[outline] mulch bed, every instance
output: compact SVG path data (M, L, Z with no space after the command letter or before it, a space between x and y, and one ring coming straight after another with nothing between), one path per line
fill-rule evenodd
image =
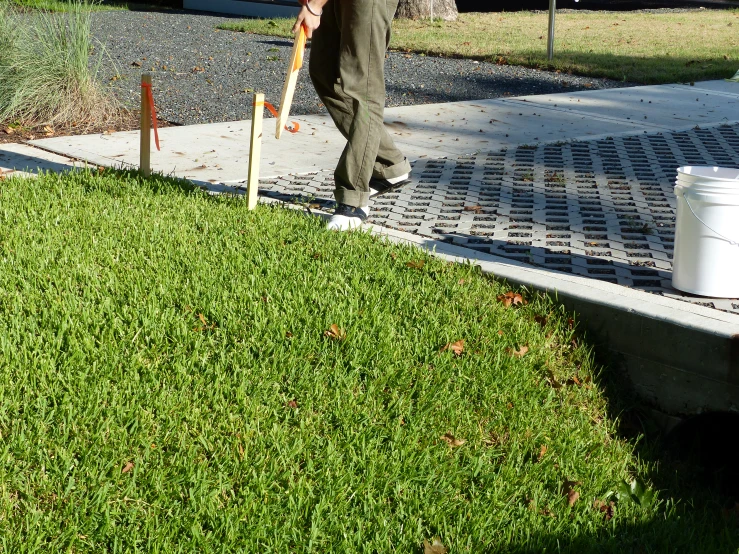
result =
M12 126L7 123L0 123L0 144L16 143L59 136L68 136L110 133L122 131L132 131L140 128L140 111L122 110L116 120L88 125L49 126L45 125L21 126ZM158 127L163 128L173 126L170 122L158 119L157 123Z

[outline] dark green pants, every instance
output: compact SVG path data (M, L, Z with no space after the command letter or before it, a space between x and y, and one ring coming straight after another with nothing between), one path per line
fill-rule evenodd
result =
M310 75L317 92L339 130L348 141L335 171L335 197L337 202L356 207L367 206L369 201L369 182L371 177L394 178L409 172L410 166L402 153L398 150L383 124L385 96L384 61L390 38L392 20L399 0L329 0L325 6L320 26L313 34L310 57Z

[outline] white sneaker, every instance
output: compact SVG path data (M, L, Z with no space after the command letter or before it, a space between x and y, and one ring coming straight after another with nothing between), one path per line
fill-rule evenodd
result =
M389 178L387 179L372 177L369 182L370 190L370 196L373 197L381 195L386 193L395 191L404 186L411 183L410 177L410 173L405 174L394 178Z
M370 211L370 207L361 207L357 208L344 204L339 203L329 221L326 228L329 230L342 231L346 231L360 227L364 221L368 218Z

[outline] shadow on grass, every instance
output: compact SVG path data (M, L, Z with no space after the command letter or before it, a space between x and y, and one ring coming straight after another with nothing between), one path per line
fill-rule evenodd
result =
M659 494L662 504L660 512L649 524L620 524L616 534L598 540L596 546L585 537L566 547L563 552L604 552L641 554L663 552L707 554L737 552L739 548L739 473L736 462L739 451L739 414L722 412L702 414L688 418L672 427L666 426L663 417L636 395L626 375L619 370L621 362L609 353L605 343L593 333L586 333L586 338L592 345L596 360L603 369L597 381L606 398L609 418L617 421L619 436L634 445L635 452L648 469L644 475ZM535 552L526 547L513 552Z
M524 75L515 71L481 64L481 70L474 72L459 72L430 75L423 81L414 76L412 84L402 67L395 69L386 65L386 71L388 99L392 102L405 97L412 99L411 104L431 104L491 99L504 99L522 96L550 94L594 90L592 86L567 80L567 77L555 76L547 72L531 71ZM635 83L613 81L599 88L611 88L637 86ZM474 132L469 134L479 135L476 128ZM454 133L461 133L455 127ZM392 63L392 57L388 62Z
M698 522L692 522L677 514L666 518L656 518L648 524L623 524L613 525L604 519L604 533L610 533L608 537L599 537L583 536L568 543L562 542L556 534L542 537L532 537L531 543L498 550L490 550L490 552L504 552L508 554L539 554L543 552L552 552L576 554L652 554L663 553L696 554L728 554L736 551L739 542L736 538L736 513L732 512L720 517L721 523L710 521L708 517Z
M692 82L704 80L730 78L739 68L739 62L734 51L727 45L724 52L713 58L653 55L643 56L621 55L606 53L559 50L555 44L554 60L549 61L546 56L546 45L543 41L541 49L510 53L503 52L493 55L450 56L446 53L432 50L411 49L415 52L422 52L432 56L471 59L505 65L516 65L548 71L557 71L580 76L610 79L626 83L649 84L666 84L678 82Z

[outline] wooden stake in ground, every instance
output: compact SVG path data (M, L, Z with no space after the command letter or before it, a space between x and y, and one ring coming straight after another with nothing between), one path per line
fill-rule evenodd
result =
M140 170L144 176L148 177L151 173L151 118L151 107L147 90L147 86L151 88L152 82L152 76L148 73L142 74L141 85L141 125L140 148Z
M302 66L306 40L305 28L301 26L299 33L295 40L290 59L287 76L283 87L277 120L275 137L279 140L287 122L297 82L299 71Z
M263 115L265 99L264 94L260 93L255 93L253 99L252 121L248 176L247 185L247 206L249 210L254 209L257 204L261 151L261 145L263 130Z

